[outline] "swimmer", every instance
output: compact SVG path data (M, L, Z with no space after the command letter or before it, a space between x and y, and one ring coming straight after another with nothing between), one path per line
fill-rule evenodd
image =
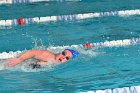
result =
M76 51L72 49L65 49L65 50L58 54L55 54L49 51L45 50L29 50L25 52L18 57L14 58L11 58L7 60L6 61L4 64L4 65L9 67L14 66L28 59L33 58L37 60L37 62L36 62L37 64L33 64L33 68L40 68L40 66L48 63L50 59L51 60L54 60L53 63L58 62L58 63L62 63L68 61L71 57L72 59L76 57L77 57L79 53Z

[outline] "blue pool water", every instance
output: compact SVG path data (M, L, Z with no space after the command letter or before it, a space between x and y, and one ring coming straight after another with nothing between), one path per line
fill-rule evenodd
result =
M135 86L140 84L140 67L139 69L140 61L140 47L139 43L134 45L119 47L106 47L87 49L78 47L77 50L79 51L80 55L75 59L62 64L49 65L45 68L41 69L36 69L34 70L28 67L28 62L32 62L32 60L28 60L28 61L22 64L9 68L3 68L2 64L0 66L0 93L22 93L26 92L37 93L72 93L85 92L90 90L93 91L101 89L111 89L121 87L126 87ZM120 17L116 16L107 16L101 17L82 20L68 21L62 21L52 22L37 24L33 24L20 26L4 27L0 27L0 55L5 53L4 58L8 54L18 56L12 52L22 51L32 49L46 49L50 46L50 51L57 53L63 50L65 45L66 46L84 44L88 42L90 43L103 42L107 41L129 39L136 38L140 38L140 28L139 24L140 20L140 15L135 15L131 16ZM84 13L97 12L105 12L125 10L136 9L140 9L140 0L124 0L126 1L118 0L84 0L77 2L45 2L25 4L5 5L0 5L0 20L15 19L20 17L25 18L39 17L46 16L52 16ZM3 57L0 57L1 63L5 62L4 61ZM58 48L53 48L61 45L62 49Z

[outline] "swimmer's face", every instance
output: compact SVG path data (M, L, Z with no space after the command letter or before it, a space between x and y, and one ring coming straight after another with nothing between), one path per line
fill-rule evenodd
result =
M65 62L71 58L72 56L71 52L68 50L64 50L64 51L56 56L56 61L59 62Z

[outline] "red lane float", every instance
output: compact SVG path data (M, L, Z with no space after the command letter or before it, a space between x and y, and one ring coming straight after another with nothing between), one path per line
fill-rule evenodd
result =
M19 25L23 25L24 23L23 19L22 18L18 18L17 21L17 22Z

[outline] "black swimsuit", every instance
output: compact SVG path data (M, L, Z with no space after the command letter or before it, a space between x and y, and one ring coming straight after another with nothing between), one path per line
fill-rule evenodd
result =
M38 68L36 69L41 68L41 65L36 63L32 63L28 66L31 66L32 69L35 69Z

